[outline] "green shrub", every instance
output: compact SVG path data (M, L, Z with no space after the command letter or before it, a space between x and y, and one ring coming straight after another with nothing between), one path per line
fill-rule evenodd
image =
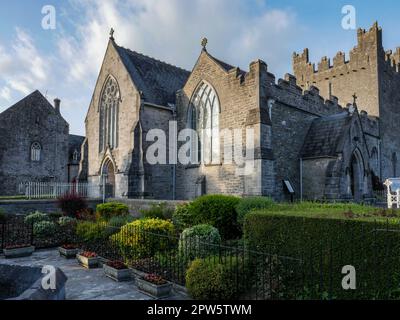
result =
M215 255L218 251L221 239L218 229L209 225L202 224L204 225L198 225L191 228L185 229L182 233L180 237L179 244L179 252L181 256L187 259L192 260L196 258L204 258L211 255Z
M7 219L7 216L4 211L0 209L0 223L5 223Z
M173 214L174 210L169 207L168 207L167 203L161 203L159 204L153 204L150 209L144 209L140 211L140 212L145 219L162 219L167 220L171 219Z
M41 221L33 224L33 234L38 237L44 237L51 236L55 234L57 230L57 226L54 222L50 221Z
M146 219L142 220L137 220L129 224L122 227L120 232L112 236L110 239L118 245L123 256L127 259L149 258L153 256L158 252L166 251L176 242L174 225L170 221L158 219Z
M120 216L112 217L108 222L108 226L113 228L117 228L119 229L129 223L133 222L136 219L133 217L128 215L126 216Z
M116 216L124 216L129 215L129 208L126 204L115 202L112 202L108 203L97 205L96 210L97 215L99 219L105 220L107 221Z
M107 223L101 222L96 222L84 221L78 223L76 229L76 234L78 238L82 241L87 242L92 242L104 240L108 238L110 234L107 231Z
M281 287L286 287L285 292L288 298L304 298L319 299L327 295L328 288L331 288L332 297L339 299L386 299L392 297L399 288L400 271L398 267L397 253L400 249L400 230L398 218L387 219L379 219L371 213L367 216L370 209L374 213L374 208L364 207L364 215L360 210L359 217L353 212L342 212L343 218L339 218L339 213L335 211L334 215L329 217L316 213L287 213L268 211L251 212L245 217L244 232L245 243L253 250L274 253L282 257L289 257L297 259L303 263L295 265L287 259L280 258L281 270L285 271L292 270L292 274L282 278ZM344 265L353 265L357 271L357 290L343 290L342 285L343 276L341 271ZM316 204L317 207L324 208L331 210L333 206ZM309 204L303 204L310 207L312 211L316 210ZM353 210L363 209L354 205ZM300 283L303 290L298 290ZM346 205L336 205L340 207Z
M37 212L30 214L24 218L24 222L28 224L33 224L38 223L44 221L49 221L50 219L48 215L40 212L39 211L35 211Z
M225 257L221 258L217 257L210 257L210 258L194 260L187 271L186 276L186 286L192 298L196 300L231 300L238 299L242 290L241 282L238 277L238 275L243 276L243 273L241 269L242 262L235 257Z
M218 229L223 239L234 239L240 235L240 229L237 222L237 218L236 207L240 201L240 198L232 196L220 195L206 195L194 200L189 207L190 215L192 215L194 225L201 224L210 224Z
M77 219L71 217L65 216L58 218L58 224L62 227L64 227L75 224L77 223Z
M68 193L62 196L57 199L57 204L58 206L64 214L71 217L78 218L79 211L80 212L84 210L88 207L86 200L82 197L72 192L73 193Z
M249 198L244 198L240 200L239 204L236 206L237 216L237 220L239 224L239 225L243 226L245 217L248 213L254 210L259 209L266 209L271 207L274 205L274 201L270 198L266 197L247 197Z
M177 206L173 214L172 219L173 222L177 229L182 231L183 230L192 226L193 226L193 217L191 213L190 206L190 204L182 204Z

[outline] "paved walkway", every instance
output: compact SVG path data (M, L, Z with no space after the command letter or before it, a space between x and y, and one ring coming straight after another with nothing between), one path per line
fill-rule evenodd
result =
M18 265L25 266L40 266L49 265L60 268L68 278L66 286L67 300L152 300L152 298L140 292L135 285L133 281L127 282L116 282L105 276L102 268L89 270L80 266L75 259L68 260L60 257L57 250L50 250L48 251L37 251L30 257L14 259L6 259L0 256L0 264ZM183 300L186 298L175 291L169 300Z

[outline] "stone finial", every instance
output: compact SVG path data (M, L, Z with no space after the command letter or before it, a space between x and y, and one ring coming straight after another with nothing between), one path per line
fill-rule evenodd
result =
M109 36L110 34L110 40L114 41L115 40L114 37L115 30L112 28L110 30Z
M358 98L355 92L353 96L352 95L353 99L353 105L356 106L357 104L357 100Z
M206 47L208 43L208 39L205 37L204 37L201 42L201 46L204 48L202 49L206 51Z

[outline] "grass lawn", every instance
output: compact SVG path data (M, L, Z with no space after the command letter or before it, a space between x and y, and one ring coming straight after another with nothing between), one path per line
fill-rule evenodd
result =
M400 222L400 210L395 210L378 208L371 206L349 203L336 203L328 204L312 202L302 202L304 203L288 204L282 204L274 203L270 208L257 211L259 213L264 213L268 215L279 215L300 217L334 219L352 220L369 221L386 221L389 217L391 222Z

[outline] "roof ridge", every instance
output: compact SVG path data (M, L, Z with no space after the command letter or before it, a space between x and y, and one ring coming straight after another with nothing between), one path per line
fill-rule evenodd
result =
M119 46L120 48L125 50L129 52L127 53L132 53L136 54L145 58L147 58L159 63L172 67L185 72L189 73L191 72L183 68L172 64L161 60L145 54L130 49L122 46Z

